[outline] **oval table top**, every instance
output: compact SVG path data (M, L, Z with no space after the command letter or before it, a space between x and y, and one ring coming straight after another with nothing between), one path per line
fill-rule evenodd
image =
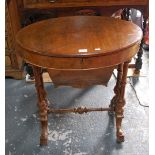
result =
M51 19L46 20L32 24L20 30L17 35L16 38L17 45L21 48L25 50L36 54L43 55L51 57L89 57L103 55L108 55L113 53L130 47L137 43L141 40L142 36L142 32L140 28L136 25L128 21L112 18L107 17L91 16L72 16L70 17L63 17ZM22 52L24 51L19 51Z

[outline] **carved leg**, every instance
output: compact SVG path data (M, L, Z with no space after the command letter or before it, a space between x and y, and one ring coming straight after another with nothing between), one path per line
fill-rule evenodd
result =
M123 132L121 128L122 119L124 118L123 111L124 113L124 109L123 108L125 104L124 93L125 95L125 89L127 74L129 61L127 62L125 62L123 66L123 73L120 86L119 90L120 89L119 93L120 93L117 100L115 108L116 125L116 128L117 132L116 130L117 140L119 142L123 142L124 140L124 136Z
M139 52L137 53L137 57L135 65L135 73L138 74L139 74L140 70L142 67L142 62L143 48L144 38L145 34L146 20L144 17L144 22L142 22L142 23L143 37L141 42Z
M43 81L42 76L42 71L40 67L34 66L33 65L33 69L35 78L35 84L37 92L38 98L39 103L38 101L39 112L41 124L41 130L40 145L47 145L48 135L48 113L47 115L48 107L48 103L46 97L46 93L44 89Z
M111 104L108 106L114 109L115 112L115 106L117 102L120 92L120 88L121 84L122 74L123 64L119 64L117 70L117 80L116 84L114 88L114 92L115 94L111 101ZM109 111L109 114L113 114L114 113Z

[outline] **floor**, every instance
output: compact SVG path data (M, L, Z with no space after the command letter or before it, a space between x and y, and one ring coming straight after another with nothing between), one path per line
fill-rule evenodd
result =
M126 91L126 95L125 117L123 120L123 127L125 134L125 142L121 144L116 142L115 129L115 121L113 117L108 115L107 112L95 112L81 115L77 114L49 114L49 139L48 146L42 147L39 146L40 125L38 117L37 98L34 85L26 83L25 80L15 80L7 78L6 81L6 149L6 155L149 155L148 131L149 103L148 94L148 59L149 53L145 51L143 57L143 65L141 77L128 77ZM103 86L99 85L87 88L88 89L79 89L68 87L62 87L56 88L50 83L44 85L48 93L48 97L53 107L60 108L80 106L97 107L108 106L110 100L113 96L113 89L115 82L115 76L112 76L107 88Z

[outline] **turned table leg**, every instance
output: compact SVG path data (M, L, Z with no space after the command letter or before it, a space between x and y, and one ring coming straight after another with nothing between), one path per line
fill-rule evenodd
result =
M35 84L37 92L38 98L38 103L39 111L41 126L41 130L40 145L47 145L48 137L48 113L47 115L48 108L48 102L46 98L46 93L44 89L44 87L42 75L42 69L40 67L34 66L33 65L33 70L35 78Z
M125 97L124 99L125 91L126 79L127 77L128 65L130 61L126 62L125 62L123 66L123 72L121 81L119 89L118 93L119 92L118 98L116 102L115 109L116 126L116 130L117 140L119 142L123 142L124 140L124 135L121 127L122 121L122 120L124 117L123 113L124 111L123 106L124 108L125 102Z
M114 92L115 94L111 101L110 105L109 106L109 107L114 109L115 112L115 106L117 102L120 92L120 89L122 76L123 64L119 64L117 70L117 79L116 84L114 88ZM109 114L112 114L114 112L110 112L109 110Z
M142 69L142 63L143 65L142 61L143 49L144 39L145 33L146 23L146 19L144 16L144 22L142 22L142 23L143 37L141 41L140 48L137 54L137 57L135 65L135 73L138 74L139 74L141 67Z

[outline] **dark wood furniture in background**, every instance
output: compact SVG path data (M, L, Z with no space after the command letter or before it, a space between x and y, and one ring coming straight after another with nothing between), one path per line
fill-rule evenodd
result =
M12 0L8 3L6 3L5 9L6 25L5 31L6 29L5 36L6 39L5 44L5 76L14 77L16 79L22 79L23 77L23 62L21 58L16 55L15 50L15 36L18 31L19 31L20 27L21 29L20 22L17 10L17 5L16 0Z
M123 114L125 102L124 96L128 64L133 56L138 52L142 36L142 32L140 28L131 22L121 20L108 17L90 16L74 16L70 17L64 17L46 20L30 25L19 31L16 37L17 47L17 53L24 59L33 66L34 71L36 88L39 102L38 103L40 113L41 129L40 145L47 144L48 136L48 113L61 113L72 112L80 114L93 111L111 111L115 112L116 122L117 139L120 143L124 141L124 135L121 127L121 123L124 116ZM115 95L111 101L109 108L82 108L82 107L70 109L57 109L49 108L48 101L46 97L42 76L42 69L46 69L52 79L55 86L63 85L67 85L75 87L85 87L97 84L107 85L107 84L115 67L118 69L117 80L114 91Z
M35 22L42 19L54 17L68 16L71 15L71 16L76 15L82 15L86 13L81 11L82 10L88 9L96 12L96 15L103 16L110 16L115 12L120 9L127 8L133 8L137 9L141 11L145 19L148 18L149 11L148 8L149 0L17 0L18 4L18 7L20 14L22 24L25 25ZM129 14L128 10L130 9L125 9L126 13L126 17L127 19ZM87 15L89 14L88 12Z

